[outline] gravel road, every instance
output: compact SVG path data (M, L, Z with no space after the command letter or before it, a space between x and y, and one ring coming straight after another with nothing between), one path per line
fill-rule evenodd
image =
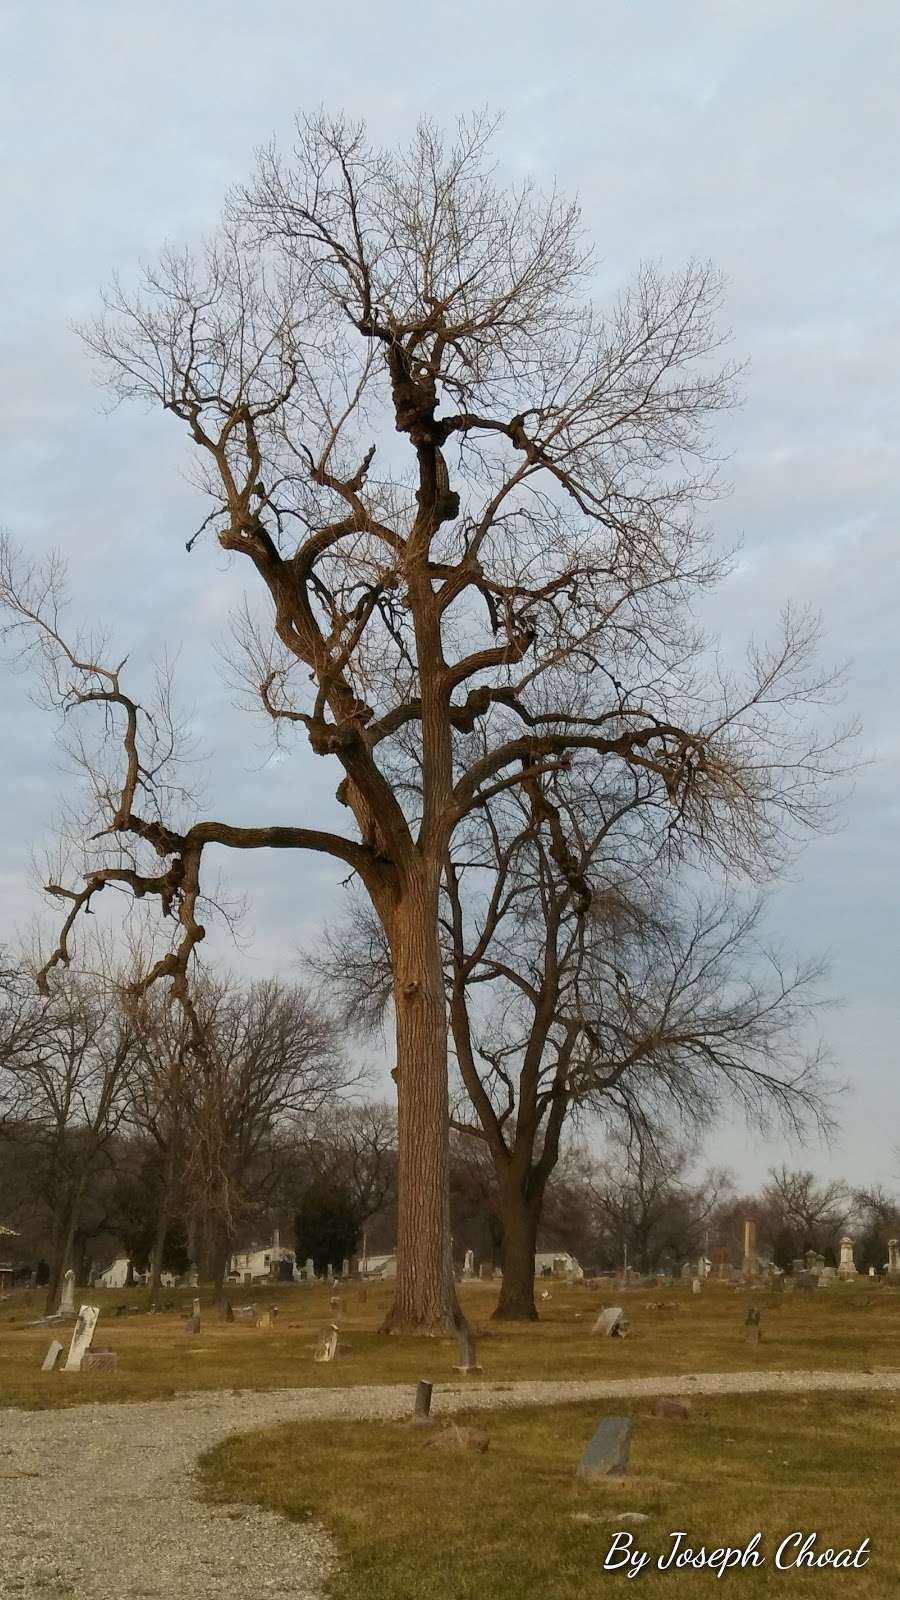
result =
M257 1600L260 1595L291 1595L296 1600L316 1600L336 1557L325 1532L250 1508L210 1506L197 1499L193 1478L197 1455L226 1436L289 1421L309 1419L393 1418L412 1410L413 1387L403 1386L201 1394L166 1402L86 1405L62 1411L0 1410L0 1595L40 1600L129 1600L133 1597L197 1600L226 1595L232 1600ZM809 1391L900 1390L900 1370L870 1372L751 1372L593 1382L520 1382L508 1387L485 1384L434 1389L433 1411L447 1411L462 1406L487 1408L664 1394L795 1393Z

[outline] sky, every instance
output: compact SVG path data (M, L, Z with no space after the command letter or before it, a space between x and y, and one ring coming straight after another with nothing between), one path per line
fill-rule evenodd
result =
M896 86L900 78L900 9L890 0L853 8L827 0L692 0L548 5L529 0L428 8L406 3L162 3L8 0L0 21L0 117L7 224L0 262L2 525L36 555L54 545L69 561L74 612L105 624L137 667L167 653L176 659L180 700L193 714L211 813L235 821L327 821L336 777L304 751L275 764L262 725L234 708L214 650L245 580L206 544L187 557L183 544L203 515L180 430L169 418L132 407L111 414L72 325L92 314L114 272L129 283L138 263L213 226L226 188L249 174L255 149L273 137L288 146L295 115L321 107L365 118L376 143L405 142L423 112L444 123L483 105L503 116L495 147L501 173L576 192L599 253L603 286L621 285L642 259L676 268L689 258L711 258L727 279L725 314L735 358L747 361L741 409L718 430L733 489L714 513L723 544L741 541L741 557L707 617L729 651L771 630L787 598L810 604L824 616L826 657L850 663L844 713L861 718L864 757L838 833L814 841L781 889L771 915L772 933L800 956L827 955L832 1006L820 1021L836 1077L844 1083L833 1146L785 1144L729 1121L718 1127L705 1152L751 1186L782 1160L860 1183L897 1181L900 1108L897 1073L900 569L896 520L900 485L900 223ZM31 854L49 839L64 783L51 719L32 708L24 679L1 668L0 938L27 927L38 905ZM229 862L229 893L251 896L238 947L216 947L245 976L287 973L339 901L339 871L324 857Z

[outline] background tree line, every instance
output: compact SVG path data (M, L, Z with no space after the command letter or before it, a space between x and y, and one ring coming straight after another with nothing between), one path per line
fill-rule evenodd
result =
M183 1013L151 996L139 1007L122 1003L122 986L103 973L65 976L42 998L25 972L7 964L0 997L0 1220L18 1231L11 1251L25 1267L42 1263L48 1306L56 1305L63 1271L71 1265L79 1281L123 1251L150 1280L150 1301L159 1299L161 1272L185 1273L191 1264L220 1292L233 1250L271 1240L273 1228L321 1273L367 1246L370 1254L394 1249L397 1223L397 1127L392 1106L363 1096L354 1035L304 987L269 981L244 987L232 979L204 979L194 990L208 1048L198 1055ZM859 1268L884 1266L889 1238L900 1236L900 1198L881 1186L859 1191L838 1180L819 1181L809 1170L780 1168L756 1194L738 1194L731 1173L700 1169L697 1145L676 1139L617 1103L615 1125L589 1149L577 1121L561 1139L542 1191L534 1229L535 1247L572 1252L588 1270L666 1271L717 1249L740 1263L744 1218L756 1219L759 1250L783 1267L810 1248L836 1262L840 1236L853 1234ZM508 1263L509 1199L488 1142L468 1129L461 1116L450 1143L451 1221L457 1270L467 1249L492 1266Z

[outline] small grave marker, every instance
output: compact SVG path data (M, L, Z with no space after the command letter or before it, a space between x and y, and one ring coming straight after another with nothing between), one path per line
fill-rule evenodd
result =
M55 1339L51 1343L41 1366L41 1372L49 1372L54 1370L63 1349L61 1342Z
M594 1325L592 1332L610 1337L623 1337L627 1331L627 1321L624 1310L621 1306L610 1306L600 1312Z
M117 1371L118 1361L117 1353L110 1349L89 1350L84 1356L81 1370L85 1373L110 1373Z
M602 1477L624 1475L627 1471L629 1461L632 1426L630 1419L619 1417L607 1417L601 1420L578 1465L577 1476L588 1481Z
M482 1372L482 1367L477 1363L476 1344L474 1335L468 1324L463 1323L458 1331L458 1344L459 1362L455 1370L467 1374Z

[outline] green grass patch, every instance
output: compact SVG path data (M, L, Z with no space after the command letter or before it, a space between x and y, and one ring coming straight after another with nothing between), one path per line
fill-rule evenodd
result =
M656 1559L671 1550L671 1533L684 1529L693 1547L742 1546L760 1529L765 1566L726 1572L724 1591L733 1596L779 1594L809 1600L853 1595L854 1600L886 1600L897 1595L896 1471L900 1444L900 1413L893 1397L820 1395L697 1399L686 1422L656 1419L650 1401L581 1404L534 1410L471 1414L467 1420L491 1436L487 1454L453 1455L427 1447L421 1434L399 1423L296 1423L229 1440L202 1458L202 1482L210 1499L257 1504L293 1519L320 1521L337 1541L341 1565L330 1591L334 1600L582 1600L585 1596L634 1592L625 1571L602 1570L616 1531L625 1528L650 1556L636 1589L647 1600L718 1593L716 1569L657 1570ZM614 1412L631 1416L635 1424L629 1475L588 1485L576 1480L575 1466L601 1414ZM817 1550L872 1544L868 1565L859 1570L775 1569L777 1543L795 1530L818 1533ZM618 1521L622 1512L639 1512L650 1520L637 1524Z

